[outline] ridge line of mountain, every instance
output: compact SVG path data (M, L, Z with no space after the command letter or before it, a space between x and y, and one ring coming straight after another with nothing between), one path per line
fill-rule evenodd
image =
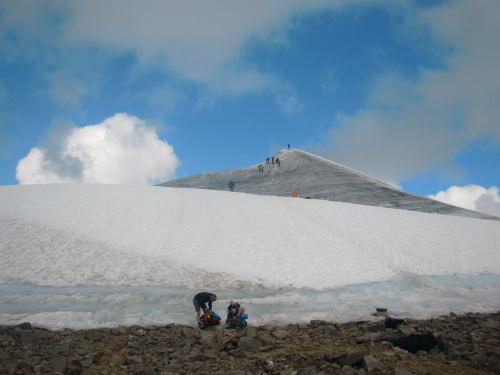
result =
M173 180L158 184L157 186L168 187L189 188L228 191L229 180L234 182L234 191L252 194L289 197L296 196L305 198L325 200L390 208L493 220L500 220L498 217L454 206L429 198L406 192L353 169L311 153L297 149L288 149L284 148L262 162L247 167L208 172Z

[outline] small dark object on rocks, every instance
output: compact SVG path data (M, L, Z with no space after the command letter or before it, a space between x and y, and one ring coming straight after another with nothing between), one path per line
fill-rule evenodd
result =
M402 324L404 325L405 323L406 325L405 320L389 315L384 320L384 324L385 328L395 328L399 325Z
M428 352L437 346L438 346L441 351L445 351L445 345L444 341L440 337L436 338L432 333L428 333L426 334L411 334L411 335L398 338L393 341L393 345L412 353L416 353L422 350Z

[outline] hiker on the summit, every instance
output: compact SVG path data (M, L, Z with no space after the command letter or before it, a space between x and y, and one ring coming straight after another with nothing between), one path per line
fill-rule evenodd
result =
M231 323L237 319L235 318L237 318L242 321L242 322L246 327L246 323L244 320L248 318L248 316L245 312L245 308L243 307L233 298L230 304L227 309L227 314L226 325L231 326Z
M231 192L232 190L233 192L233 190L235 186L234 182L231 180L230 180L228 184L228 186Z
M269 156L266 160L266 164L269 164Z
M202 307L204 312L212 314L212 302L215 302L217 300L217 296L215 294L207 292L201 292L196 295L193 299L193 304L195 308L196 312L196 317L198 325L202 329L203 325L200 319L201 315L201 309ZM208 309L207 306L207 302L208 304Z
M275 160L274 159L274 155L272 158L272 163L273 165Z

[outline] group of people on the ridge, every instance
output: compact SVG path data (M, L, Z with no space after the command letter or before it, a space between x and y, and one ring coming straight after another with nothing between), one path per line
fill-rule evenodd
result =
M279 167L281 164L280 159L278 158L275 159L273 155L271 159L271 164L277 164ZM270 159L269 156L266 160L266 164L270 164ZM261 167L263 171L263 168L259 165L260 168L258 169L260 170Z
M273 155L270 160L269 156L266 160L266 164L275 164L279 167L281 166L281 162L279 158L274 159L276 158ZM231 179L228 184L228 187L230 191L234 191L235 186L236 186L234 182ZM264 170L264 168L260 163L258 167L259 172L263 172ZM288 144L288 150L290 150L290 144Z
M214 312L211 304L217 300L217 296L213 293L206 292L202 292L195 295L193 302L196 312L196 317L199 329L202 329L218 325L222 319L219 315ZM248 316L245 311L245 308L243 307L233 298L227 308L226 324L227 328L243 328L247 326L246 320ZM202 315L201 313L202 308L204 313Z

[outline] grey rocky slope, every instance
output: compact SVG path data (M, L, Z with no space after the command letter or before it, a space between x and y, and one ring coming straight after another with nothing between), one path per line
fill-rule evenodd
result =
M284 326L250 326L242 330L224 329L220 326L203 330L191 327L172 324L161 326L137 326L80 330L51 331L33 327L28 322L17 326L0 326L0 374L78 374L82 375L115 374L171 375L176 374L230 374L235 375L258 374L264 375L301 374L365 375L370 374L402 375L437 374L460 375L484 375L500 373L500 313L456 315L450 315L428 320L408 320L394 329L385 327L383 321L368 321L341 323L313 320L308 324L291 324ZM437 346L434 339L428 345L415 347L416 351L401 343L411 337L420 338L438 335L444 345Z
M273 155L275 162L279 157L280 165L272 162L272 156L268 164L264 161L248 167L235 169L211 172L169 181L158 186L218 190L228 190L228 182L232 180L235 185L235 191L252 194L289 197L295 192L301 197L359 204L417 211L478 218L500 220L500 219L489 215L464 209L403 191L349 168L309 153L296 149L282 149ZM259 165L263 166L263 171L259 171Z

